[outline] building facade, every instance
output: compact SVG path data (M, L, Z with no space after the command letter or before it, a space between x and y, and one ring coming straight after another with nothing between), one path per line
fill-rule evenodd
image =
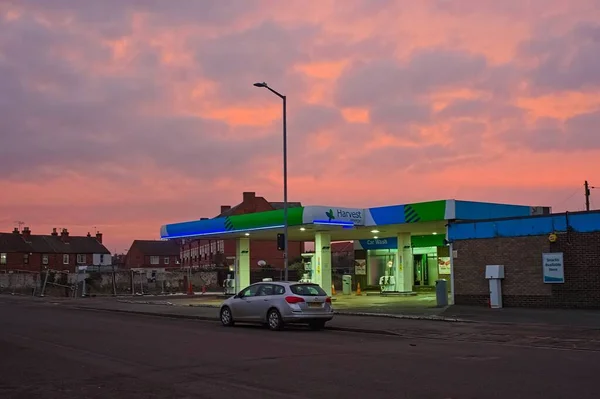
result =
M163 269L181 267L180 256L180 241L176 240L172 241L156 240L134 240L125 257L124 268L129 269L139 268L156 269Z
M75 271L78 266L94 266L111 265L112 261L110 252L102 243L102 233L98 232L93 236L89 233L85 236L71 236L68 229L64 229L59 233L55 227L50 235L34 235L29 227L24 227L21 232L16 227L12 233L0 233L0 271L20 271L39 272L45 270Z
M501 279L502 306L519 307L583 308L600 308L600 211L594 211L505 219L497 219L474 222L457 222L449 225L449 239L452 243L455 296L455 304L488 306L490 295L489 283L485 276L486 265L503 265L505 278Z

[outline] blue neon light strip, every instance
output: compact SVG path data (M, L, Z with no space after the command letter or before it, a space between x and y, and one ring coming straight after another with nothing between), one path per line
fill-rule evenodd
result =
M326 225L348 226L354 226L354 222L338 221L318 220L313 220L313 224Z
M191 232L187 234L171 235L167 232L167 234L160 237L166 239L171 239L193 237L198 237L214 235L221 234L231 234L249 232L261 230L268 230L272 229L283 228L283 225L276 225L274 226L262 227L249 229L229 230L216 230L211 232L195 233Z

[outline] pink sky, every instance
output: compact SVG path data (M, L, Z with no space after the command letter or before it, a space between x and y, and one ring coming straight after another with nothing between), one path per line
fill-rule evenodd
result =
M584 209L583 180L600 185L600 0L278 0L151 1L129 0L3 0L0 7L0 231L10 231L20 219L36 233L49 233L53 227L67 227L74 235L100 229L110 250L121 252L135 239L158 238L160 224L215 216L221 204L237 204L243 191L254 191L272 201L281 201L281 100L251 84L263 80L288 97L289 171L289 199L305 203L363 207L449 198L553 206L555 211ZM600 189L592 192L593 205L600 207Z

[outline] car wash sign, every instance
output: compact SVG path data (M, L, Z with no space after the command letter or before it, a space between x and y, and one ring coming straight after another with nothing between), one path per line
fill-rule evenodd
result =
M564 272L564 259L562 251L561 253L542 253L543 271L543 279L544 283L565 283Z
M365 221L365 210L357 208L345 208L321 206L309 206L304 208L303 217L303 222L306 223L348 224L359 225L364 225Z

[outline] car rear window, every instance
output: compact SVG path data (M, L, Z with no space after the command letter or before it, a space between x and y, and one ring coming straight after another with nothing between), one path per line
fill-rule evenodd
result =
M297 284L295 285L291 285L290 288L293 293L300 296L327 296L326 292L319 286L315 284Z

